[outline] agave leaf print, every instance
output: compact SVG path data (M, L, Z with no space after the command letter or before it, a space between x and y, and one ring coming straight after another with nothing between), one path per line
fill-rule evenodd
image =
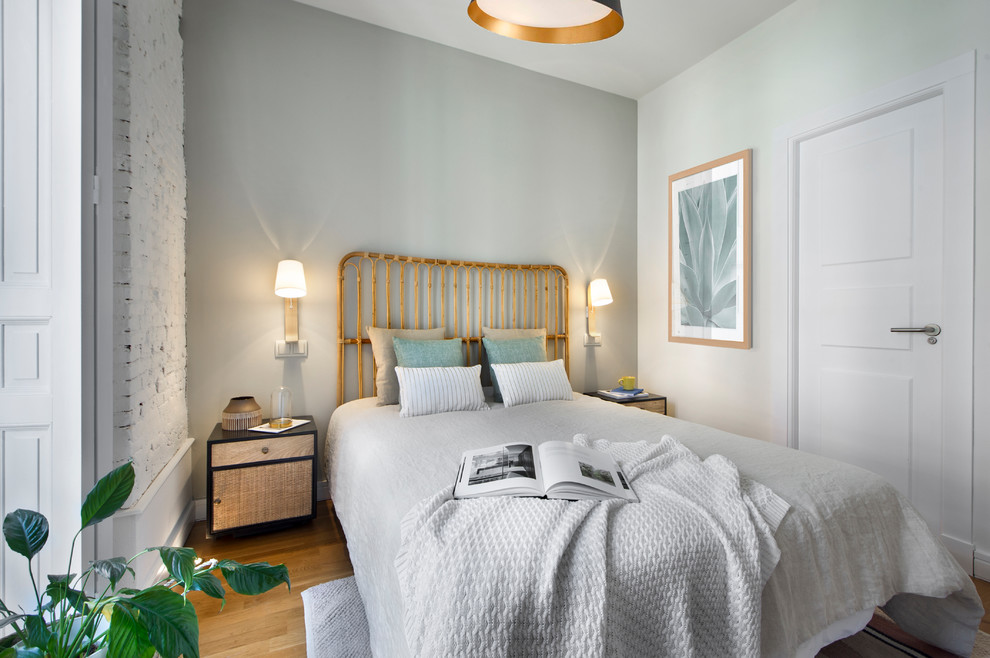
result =
M737 176L732 176L679 192L679 261L681 289L685 305L682 309L681 324L687 326L712 327L736 329L736 269L737 236L736 225L737 203Z

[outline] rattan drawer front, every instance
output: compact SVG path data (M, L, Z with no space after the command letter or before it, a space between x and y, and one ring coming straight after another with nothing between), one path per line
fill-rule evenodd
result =
M266 461L270 461L298 457L313 456L314 442L312 435L301 435L299 436L281 437L277 436L263 439L221 443L212 446L212 466L217 467Z
M662 414L666 414L666 400L649 400L651 401L633 402L628 403L628 406L634 406L649 411Z
M212 532L219 532L227 529L305 516L312 514L312 459L218 471L213 471L213 523Z

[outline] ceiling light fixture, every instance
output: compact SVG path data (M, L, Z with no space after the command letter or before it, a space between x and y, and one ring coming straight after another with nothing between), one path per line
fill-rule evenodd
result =
M619 0L471 0L467 12L473 21L485 29L504 36L533 42L566 44L591 42L606 39L618 33L624 24Z

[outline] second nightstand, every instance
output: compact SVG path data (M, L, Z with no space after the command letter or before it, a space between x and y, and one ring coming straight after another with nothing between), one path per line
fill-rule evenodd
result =
M645 396L627 399L615 399L601 394L597 391L584 393L586 395L596 397L606 401L629 406L637 407L649 411L666 415L667 411L667 400L666 396L651 394Z
M218 423L207 441L208 530L211 534L244 533L268 530L292 523L310 520L316 516L317 432L312 416L298 416L310 422L280 433L261 433L244 430L224 431Z

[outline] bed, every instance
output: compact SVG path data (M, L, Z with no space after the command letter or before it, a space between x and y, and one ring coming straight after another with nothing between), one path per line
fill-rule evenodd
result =
M338 303L338 403L327 433L327 468L335 510L344 530L358 587L365 605L375 656L410 655L396 558L403 543L402 522L411 509L452 485L462 451L528 438L532 441L570 440L577 434L615 441L659 441L670 435L702 459L721 454L735 464L741 477L765 485L790 506L773 535L780 555L760 595L759 654L771 656L814 655L821 646L862 629L878 604L911 634L961 655L968 655L983 611L971 581L899 493L879 477L849 465L642 410L631 409L575 393L572 398L506 407L487 397L485 410L401 417L399 405L378 406L374 361L366 327L443 327L445 337L462 339L468 365L482 361L481 336L484 326L546 328L547 356L567 359L568 282L562 268L419 259L383 254L355 253L341 260Z

